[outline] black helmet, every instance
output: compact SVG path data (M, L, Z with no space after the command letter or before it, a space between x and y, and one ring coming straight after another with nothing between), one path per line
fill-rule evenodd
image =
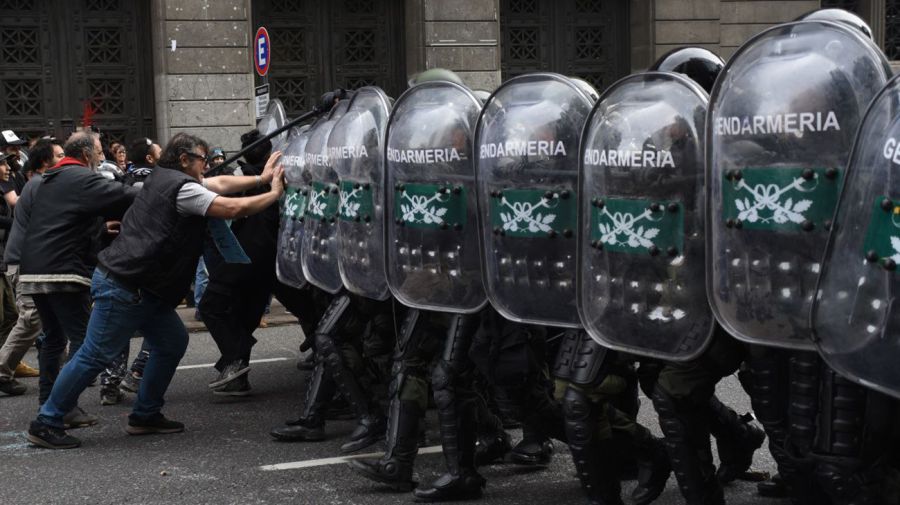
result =
M659 58L648 70L653 71L663 71L679 73L685 75L697 83L709 93L718 75L725 65L724 60L713 52L701 47L682 47L671 51Z
M865 36L871 40L873 39L872 31L869 25L860 17L854 13L838 8L826 8L813 11L798 17L795 21L820 20L832 21L847 24L861 31Z

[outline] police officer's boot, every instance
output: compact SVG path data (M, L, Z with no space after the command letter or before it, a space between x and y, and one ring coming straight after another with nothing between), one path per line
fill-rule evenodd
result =
M583 490L587 496L589 505L622 505L619 464L613 456L620 453L616 441L611 438L598 438L596 417L596 409L603 407L594 405L580 389L570 387L564 392L563 405L566 421L566 428L568 443L575 467Z
M369 479L387 485L396 490L408 492L414 488L416 483L413 479L414 460L417 454L419 430L419 421L422 413L415 401L405 401L395 398L391 403L390 407L385 454L379 459L367 459L350 461L350 466L358 473Z
M717 397L713 396L709 402L709 424L711 433L716 439L720 462L716 477L724 484L735 480L748 471L752 464L754 452L761 447L766 437L765 432L760 428L752 423L752 415L740 416L732 409L721 402Z
M324 362L319 358L307 382L306 397L300 416L297 420L287 422L286 426L275 428L269 434L277 440L290 442L299 441L320 441L325 439L324 425L325 421L325 415L328 405L335 393L336 387L332 377L327 373Z
M434 395L438 410L443 451L447 472L436 479L427 487L416 489L414 493L418 502L437 502L476 499L481 497L486 481L476 470L475 459L477 432L476 404L473 396L460 394L457 390L458 382L462 382L451 369L451 364L445 360L441 360L434 369L433 378Z
M505 430L501 419L491 410L486 402L480 398L476 398L478 413L478 432L475 456L475 466L482 466L490 464L495 461L503 459L512 448L509 435Z
M691 404L681 405L657 384L653 392L652 400L659 417L661 428L665 436L665 443L673 470L678 481L679 487L687 505L725 505L724 492L716 476L712 457L707 413L703 407L694 408Z
M386 426L385 420L370 396L363 389L356 377L350 370L345 362L336 342L339 336L317 333L316 338L316 344L323 356L334 381L358 418L358 424L350 436L350 440L341 446L341 452L348 453L357 451L375 443L384 437Z
M554 449L553 441L546 435L534 426L533 419L527 419L523 424L523 439L513 447L510 453L510 460L517 464L529 466L546 466L551 462Z
M665 445L663 441L652 436L647 429L638 425L639 433L634 442L634 454L636 455L638 468L637 486L631 493L633 502L637 505L646 505L657 499L664 491L669 477L672 471Z

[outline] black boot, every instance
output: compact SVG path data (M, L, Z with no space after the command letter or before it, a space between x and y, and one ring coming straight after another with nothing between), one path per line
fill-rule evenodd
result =
M568 443L581 485L590 505L622 505L620 477L618 465L612 455L619 454L614 439L598 439L596 433L597 409L603 406L593 404L579 389L569 387L564 394L563 401Z
M671 473L671 467L668 455L663 441L652 436L646 429L641 429L641 435L634 442L634 452L637 457L638 473L637 486L631 493L633 502L637 505L646 505L657 499L665 489L669 477Z
M396 490L407 492L413 489L417 483L413 480L413 473L414 461L417 454L417 447L419 424L421 413L416 402L394 399L391 404L387 437L387 445L385 453L380 459L372 459L354 460L349 462L350 467L358 473L371 480L387 485Z
M652 400L659 417L661 428L665 436L665 443L671 464L677 479L679 487L687 505L725 505L724 492L716 476L711 452L709 427L707 423L708 417L704 408L695 408L691 404L680 405L657 384L654 390Z
M721 483L729 483L740 477L750 469L755 451L761 447L766 437L764 431L752 423L752 415L740 416L714 396L709 400L709 422L711 433L716 439L720 463L717 473L717 477Z
M378 415L370 415L365 416L360 419L356 427L350 436L350 440L342 445L340 449L344 454L355 452L372 445L385 437L386 423L384 418Z
M385 421L378 406L362 385L356 376L347 365L339 348L339 338L336 333L316 333L316 345L321 353L335 383L353 411L359 420L357 427L351 435L350 441L342 445L341 450L345 453L358 451L375 443L384 437Z
M475 456L477 433L477 418L475 392L467 389L468 377L460 377L462 351L468 348L464 338L458 333L457 339L450 339L443 359L439 361L433 372L434 395L438 410L443 451L447 472L431 483L428 487L415 489L414 494L417 501L426 502L456 501L481 498L486 481L475 469ZM455 322L461 331L464 326L460 318Z
M478 410L478 434L475 453L475 463L476 467L484 466L503 459L512 449L509 434L505 431L501 418L492 411L484 399L478 396L476 405Z
M307 384L306 397L302 411L297 420L287 422L286 426L275 428L269 434L277 440L290 442L299 441L320 441L325 439L324 425L325 425L324 415L328 405L334 395L336 388L334 381L326 371L324 363L319 359L309 378Z

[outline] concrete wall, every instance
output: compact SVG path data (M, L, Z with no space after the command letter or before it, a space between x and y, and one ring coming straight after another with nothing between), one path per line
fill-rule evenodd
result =
M407 75L412 75L425 69L439 67L454 70L471 88L491 90L500 84L500 55L499 0L406 0Z
M250 42L250 0L152 0L155 89L158 134L161 144L177 133L183 131L198 135L214 146L220 146L231 153L240 149L239 136L255 125L253 94L253 66L248 50Z
M728 59L738 47L755 34L775 24L791 20L804 13L819 8L820 0L632 0L632 28L639 31L632 36L633 69L646 68L646 52L635 54L635 49L648 45L652 48L653 60L674 48L686 45L696 45L707 48ZM641 31L647 23L640 23L648 17L647 10L653 11L648 15L653 29Z
M727 1L722 0L721 5L721 55L726 59L732 55L739 46L754 35L775 24L792 20L805 13L819 8L820 4L818 0L763 1L759 0Z

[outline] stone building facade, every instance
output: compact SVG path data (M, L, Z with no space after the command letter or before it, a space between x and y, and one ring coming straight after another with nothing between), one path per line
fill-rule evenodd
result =
M900 59L900 0L332 0L326 3L309 0L0 0L0 124L32 135L52 131L61 135L90 121L122 140L144 135L165 139L178 131L192 131L231 152L239 148L239 135L255 124L254 87L262 82L255 74L249 49L257 26L266 25L272 38L272 60L268 82L273 96L281 99L292 116L308 109L319 94L329 89L375 84L397 97L405 87L408 76L431 66L454 69L471 87L490 90L510 76L541 70L579 76L601 89L628 73L642 69L670 49L689 44L704 46L727 58L748 38L773 24L790 20L821 5L840 6L857 12L872 25L876 40L892 59Z

